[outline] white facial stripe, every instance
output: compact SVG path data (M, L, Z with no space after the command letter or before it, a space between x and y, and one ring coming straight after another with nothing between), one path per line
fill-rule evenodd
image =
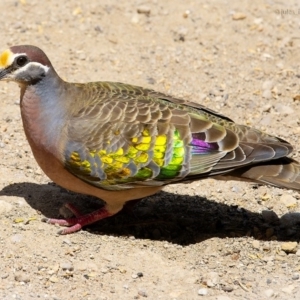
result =
M26 56L26 53L17 53L12 56L15 58L21 56Z
M32 67L36 67L42 69L44 69L45 75L48 72L49 68L50 67L40 64L42 63L34 62L30 62L28 63L24 66L18 69L13 73L16 74L17 74L25 72L30 68Z

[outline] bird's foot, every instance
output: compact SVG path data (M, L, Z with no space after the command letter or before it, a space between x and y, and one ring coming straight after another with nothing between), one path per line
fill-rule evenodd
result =
M69 203L65 206L76 216L73 218L61 219L43 218L42 221L51 224L56 224L62 226L70 226L70 227L63 229L57 233L61 235L70 234L80 230L82 227L88 225L112 215L106 208L102 208L95 211L91 213L83 215L80 212L76 207Z

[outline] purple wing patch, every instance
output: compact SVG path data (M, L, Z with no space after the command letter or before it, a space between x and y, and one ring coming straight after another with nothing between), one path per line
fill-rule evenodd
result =
M215 151L219 149L219 147L217 143L209 143L202 140L198 134L192 134L192 139L191 143L192 149L192 154L202 154L207 153L211 151Z

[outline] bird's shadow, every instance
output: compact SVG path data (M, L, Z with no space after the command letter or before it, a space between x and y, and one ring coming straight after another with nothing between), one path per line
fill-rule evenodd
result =
M230 206L198 196L181 195L163 192L157 194L139 201L133 208L130 204L135 201L129 202L121 212L114 216L100 221L87 227L90 232L96 234L103 234L132 236L143 239L163 240L182 245L188 245L215 237L221 238L251 236L257 239L266 240L283 240L298 241L300 237L300 213L290 213L278 218L274 212L268 212L264 215L234 206ZM67 202L74 204L84 212L89 212L102 206L98 199L70 192L54 184L39 184L24 182L11 184L3 188L0 195L23 197L32 208L38 210L46 217L55 218L60 216L59 209Z

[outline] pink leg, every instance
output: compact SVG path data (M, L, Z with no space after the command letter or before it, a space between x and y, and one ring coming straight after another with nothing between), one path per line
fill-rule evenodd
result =
M71 203L67 203L66 202L65 207L69 210L77 217L79 217L83 215L81 211L74 205Z
M73 233L80 230L82 227L100 220L110 216L113 215L109 212L108 212L106 208L102 208L91 213L83 215L79 212L79 210L72 205L67 203L66 207L70 209L74 214L77 217L65 219L59 219L43 218L42 221L51 224L57 224L61 226L70 226L69 228L63 229L57 233L63 235Z

